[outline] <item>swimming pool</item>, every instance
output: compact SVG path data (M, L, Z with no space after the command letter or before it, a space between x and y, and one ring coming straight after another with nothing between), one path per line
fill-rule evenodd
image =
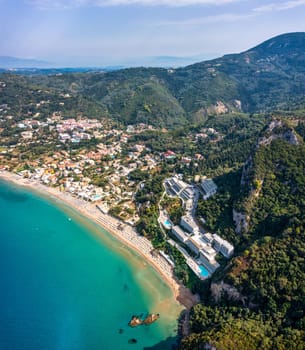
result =
M96 194L92 196L92 200L95 201L99 200L103 197L100 196L102 195Z
M173 227L172 226L171 222L167 219L162 223L163 227L167 230L169 230Z
M210 273L208 271L203 265L199 265L200 273L200 275L204 278L205 278L209 277Z

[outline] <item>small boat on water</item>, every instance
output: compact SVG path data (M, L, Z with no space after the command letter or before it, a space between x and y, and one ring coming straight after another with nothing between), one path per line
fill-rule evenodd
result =
M152 313L153 314L149 314L143 319L142 319L138 316L133 315L131 319L128 324L131 327L136 327L140 325L149 325L151 324L160 318L160 314L156 314Z

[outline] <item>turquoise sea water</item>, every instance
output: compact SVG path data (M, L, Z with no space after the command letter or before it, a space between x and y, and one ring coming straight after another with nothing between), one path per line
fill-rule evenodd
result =
M101 229L67 207L57 205L29 191L0 181L0 211L1 215L0 234L0 350L70 350L147 349L161 343L159 349L170 349L175 333L177 316L179 308L173 300L170 290L162 281L154 270ZM161 316L160 320L150 326L131 328L126 325L133 314L140 314L148 312L159 312ZM132 338L138 339L136 344L127 343Z

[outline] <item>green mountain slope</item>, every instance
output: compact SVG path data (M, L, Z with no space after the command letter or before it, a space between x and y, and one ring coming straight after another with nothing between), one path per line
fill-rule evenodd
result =
M224 56L220 58L187 66L182 68L169 70L157 68L138 68L107 73L101 77L97 83L99 87L103 87L109 101L113 101L121 88L124 92L127 84L128 88L140 86L153 80L166 88L184 111L185 115L192 120L200 120L210 114L221 114L234 111L253 112L268 111L285 108L304 96L305 86L305 33L290 33L273 38L243 53ZM100 102L105 98L94 94L95 88L95 82L85 93L93 94ZM182 118L178 121L183 122Z
M213 99L212 104L219 100L230 108L234 107L234 101L236 106L236 100L240 101L242 110L246 112L254 112L270 110L282 108L288 104L290 100L294 100L298 96L303 96L305 87L305 33L292 33L279 36L271 39L245 52L238 54L226 55L221 58L196 64L182 69L183 73L191 71L193 76L203 81L210 75L212 83ZM208 101L203 94L198 91L194 97L199 102L203 105ZM223 87L221 90L217 89L214 92L213 85L215 83ZM203 89L209 92L209 84ZM185 92L177 91L179 95L183 96Z
M304 106L305 78L305 33L291 33L275 37L249 50L239 54L226 55L220 58L195 64L177 69L147 68L136 68L105 72L72 73L23 77L31 84L59 90L65 90L74 95L94 101L107 115L125 124L142 122L160 126L174 127L184 125L189 122L200 122L210 115L217 115L232 112L264 112L279 109L292 109L296 103L299 109Z
M143 122L150 123L161 126L168 126L173 127L186 122L184 109L180 105L176 99L168 90L165 84L154 74L154 70L143 69L143 74L139 68L105 74L101 80L93 84L90 81L90 86L85 86L82 92L87 96L90 96L106 107L111 116L127 124ZM164 71L156 68L156 73Z
M79 116L87 116L93 118L97 118L101 119L107 116L107 112L104 106L101 105L91 98L75 92L71 93L73 83L67 79L65 83L70 86L66 88L62 86L58 87L54 87L54 83L47 87L40 81L33 80L25 76L6 74L0 74L0 80L6 87L0 87L0 105L7 105L9 112L16 120L23 119L27 116L31 117L39 112L35 119L45 120L55 112L61 111L63 117L67 118Z
M305 245L305 179L304 175L305 165L304 157L305 149L303 137L296 132L295 127L281 120L273 120L264 130L243 169L239 193L235 201L234 208L244 214L247 222L239 231L240 243L237 247L237 254L226 269L214 276L212 282L206 286L204 303L196 306L191 313L192 335L182 340L181 349L216 349L220 350L235 349L303 349L305 345ZM303 130L304 122L300 120L296 129Z

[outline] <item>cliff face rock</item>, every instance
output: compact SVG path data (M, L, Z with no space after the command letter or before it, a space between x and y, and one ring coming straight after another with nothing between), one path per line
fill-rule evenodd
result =
M242 232L247 232L249 228L249 223L250 217L247 215L237 211L234 208L233 211L233 220L235 224L235 232L239 234Z
M210 106L207 111L209 115L210 114L214 114L218 115L226 113L230 110L229 109L221 100L217 101L215 105Z
M261 137L257 141L254 151L247 159L243 167L240 185L242 190L247 194L243 201L242 208L237 211L236 207L233 211L233 221L235 222L236 230L235 228L236 233L246 232L249 230L250 216L251 208L254 206L262 188L264 180L263 175L258 176L256 173L255 164L256 151L257 153L261 147L266 147L276 140L280 139L294 146L298 146L301 142L295 130L279 119L273 119L268 126Z
M243 211L235 209L233 209L233 220L235 224L235 231L237 234L241 234L243 232L248 232L249 228L250 216L246 214L246 210L245 207ZM251 180L253 169L254 164L252 155L250 155L246 161L243 167L240 185L241 189L249 188L249 198L250 198L252 190L251 185Z
M284 140L285 140L292 145L299 145L300 143L298 138L294 130L290 130L290 131L283 134L283 136Z
M264 137L259 139L257 145L257 147L264 146L268 146L273 141L277 139L281 139L287 142L292 145L299 145L299 141L295 132L291 129L289 129L282 133L278 134L273 134L268 137Z
M222 297L223 297L225 293L229 299L233 301L239 301L243 303L245 306L246 301L246 297L241 294L234 286L227 284L222 281L219 283L212 283L210 289L211 287L211 294L216 303L220 301Z
M238 109L240 111L242 111L242 102L241 101L236 99L235 101L234 99L234 107Z
M282 126L283 125L282 121L278 119L275 119L271 121L268 127L268 131L271 132L276 128L278 128Z
M225 114L230 112L241 111L242 111L242 102L236 99L234 100L226 103L220 100L216 101L216 103L212 104L207 107L203 107L198 110L195 112L193 117L194 121L199 121L211 115L220 115Z
M251 171L253 167L253 158L251 154L246 161L243 167L241 179L241 184L240 182L241 187L243 187L248 183Z
M267 146L273 141L277 139L281 139L287 142L292 145L299 145L299 140L296 133L292 128L285 125L284 124L282 120L275 119L270 123L264 136L258 139L257 146L257 148L261 146Z
M256 144L256 150L261 147L265 147L271 144L275 140L280 139L285 141L292 145L299 145L300 143L299 139L294 129L291 128L284 124L282 120L275 119L271 121L267 129L264 133L264 135L259 138ZM253 155L250 155L244 164L241 179L241 186L249 185L252 176L254 176L252 169L254 165L253 160Z

